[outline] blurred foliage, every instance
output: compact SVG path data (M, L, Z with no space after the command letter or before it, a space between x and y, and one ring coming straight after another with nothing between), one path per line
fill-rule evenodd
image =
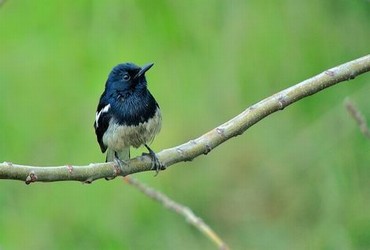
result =
M141 65L152 61L156 64L147 75L150 89L160 104L164 119L162 131L152 145L157 151L188 141L224 122L259 100L329 68L369 53L370 29L370 4L368 0L284 1L175 1L167 0L149 1L119 0L97 1L7 1L0 7L0 161L37 165L84 164L103 161L92 127L97 103L110 69L120 62L131 61ZM370 249L370 145L343 107L344 97L350 97L370 120L369 98L370 78L368 73L348 83L343 83L306 99L262 121L241 136L225 143L208 155L172 167L153 179L153 172L135 175L141 180L191 208L209 224L234 249ZM117 178L109 182L102 180L89 185L74 183L58 183L26 185L13 181L0 180L0 249L214 249L212 243L178 216L166 210ZM134 155L140 154L144 149L134 150Z

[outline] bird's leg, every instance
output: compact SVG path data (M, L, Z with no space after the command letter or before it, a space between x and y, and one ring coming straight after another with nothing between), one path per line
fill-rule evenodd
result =
M127 161L121 160L118 156L117 152L115 152L114 154L115 158L114 156L114 162L122 169L125 164L127 164ZM129 157L130 159L130 156Z
M156 171L156 175L158 174L160 170L164 170L165 168L165 167L159 160L157 156L153 150L146 144L143 145L148 149L149 153L149 155L152 159L152 169ZM142 153L145 154L147 153Z
M116 176L112 177L107 177L104 179L108 180L112 180L120 173L122 168L125 163L125 162L120 159L117 154L117 152L114 152L114 163L119 166L119 170L115 165L116 170L115 171Z

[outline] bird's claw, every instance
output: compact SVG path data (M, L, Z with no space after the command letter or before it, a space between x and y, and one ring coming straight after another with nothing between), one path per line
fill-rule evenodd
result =
M148 155L152 160L152 165L151 169L156 171L155 177L156 176L157 176L160 170L165 170L165 166L161 163L154 151L150 149L147 145L145 145L149 152L150 153L143 153L143 155Z
M126 163L120 159L116 156L114 159L115 167L116 169L114 170L115 176L111 177L105 177L105 178L107 181L112 180L116 177L118 176L121 171L121 170Z

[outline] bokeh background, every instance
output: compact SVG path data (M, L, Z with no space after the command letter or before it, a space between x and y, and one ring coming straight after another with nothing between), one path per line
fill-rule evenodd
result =
M259 100L334 66L367 54L370 48L370 2L366 0L261 1L255 0L178 1L174 0L140 1L129 0L87 1L20 1L8 0L0 6L0 162L47 166L68 164L81 165L105 160L97 145L92 125L97 103L111 67L121 62L131 61L141 65L152 61L156 64L147 74L150 89L160 104L163 114L163 129L151 147L157 151L177 145L197 137L231 118ZM154 178L151 172L134 175L141 181L165 193L175 200L188 206L217 232L234 249L370 249L370 141L363 136L343 106L344 98L350 97L369 120L370 75L367 74L309 97L265 119L240 136L225 143L206 156L173 166ZM28 186L21 182L0 180L0 249L214 249L214 245L181 217L172 213L123 182L121 177L111 181L99 180L90 185L75 182L39 183ZM132 155L139 155L145 149L138 149Z

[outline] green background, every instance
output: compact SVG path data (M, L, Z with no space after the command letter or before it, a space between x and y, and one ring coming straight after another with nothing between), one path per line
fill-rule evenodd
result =
M156 65L146 74L150 89L160 105L163 113L163 128L151 147L157 151L180 144L197 137L231 118L259 100L332 67L370 53L370 2L363 0L266 1L194 1L159 0L155 1L114 0L102 1L23 1L7 0L0 8L0 161L43 166L71 164L80 165L103 161L92 126L97 103L111 68L121 62L131 61L141 65L152 61ZM343 106L344 97L350 97L369 119L370 76L367 74L319 93L265 119L240 136L223 144L208 155L171 167L154 178L151 172L136 174L137 178L189 207L207 223L234 249L370 249L370 141L363 136ZM90 185L74 182L38 183L27 186L23 182L0 180L0 249L214 249L214 245L181 217L167 210L117 178L112 181L99 180ZM136 156L146 149L132 151Z

